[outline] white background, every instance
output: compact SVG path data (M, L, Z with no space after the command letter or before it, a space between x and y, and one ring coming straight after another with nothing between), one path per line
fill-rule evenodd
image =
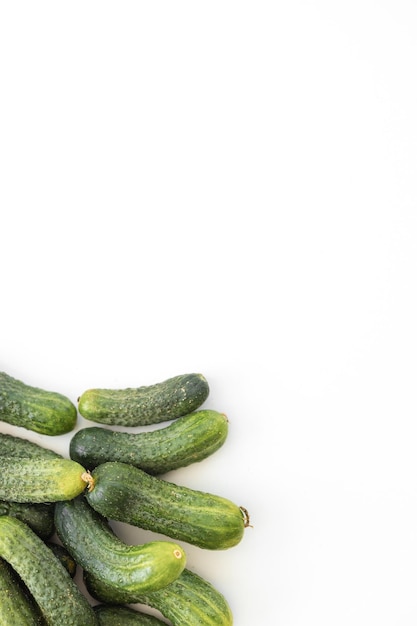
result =
M33 385L67 394L75 403L79 393L92 386L122 387L152 384L182 372L203 372L211 387L206 406L227 412L231 424L226 445L209 459L169 476L183 484L224 495L249 509L253 524L238 547L219 553L189 548L188 565L222 591L232 607L236 626L270 623L282 626L415 625L417 621L417 308L416 293L417 177L417 10L415 2L363 0L343 3L298 0L294 2L12 2L0 6L0 174L1 236L0 369ZM2 432L15 432L65 452L70 436L47 439L3 425Z

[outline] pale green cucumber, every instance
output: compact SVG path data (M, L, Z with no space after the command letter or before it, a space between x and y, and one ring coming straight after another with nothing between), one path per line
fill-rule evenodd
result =
M72 460L61 458L16 458L0 457L0 499L9 501L25 503L49 503L72 499L84 491L89 483L89 475L81 465Z

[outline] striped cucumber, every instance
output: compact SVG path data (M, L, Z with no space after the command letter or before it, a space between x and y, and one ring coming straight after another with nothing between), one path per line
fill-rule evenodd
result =
M9 434L0 433L0 457L15 457L19 458L23 457L28 458L62 458L62 456L53 450L21 437L16 436Z
M99 604L94 607L94 610L98 619L100 626L166 626L165 623L156 617L139 611L127 606L119 605L113 605Z
M233 615L231 609L224 595L207 580L188 569L184 569L178 579L163 589L151 593L134 595L124 593L119 590L111 589L89 573L84 576L86 587L92 597L102 602L113 603L139 603L156 609L175 626L233 626Z
M25 503L49 503L72 499L84 491L91 477L81 465L72 460L61 458L22 458L0 457L0 499L9 501Z
M46 623L51 626L63 625L68 626L97 626L97 621L94 611L67 571L43 540L38 537L28 526L19 520L6 516L0 516L0 557L9 563L22 580L41 611Z
M105 519L91 508L83 495L70 501L60 502L55 505L55 525L57 534L64 546L83 570L91 573L115 589L135 593L144 592L159 589L169 584L178 577L185 567L186 557L183 549L175 543L166 541L156 541L138 545L128 545L118 538Z
M157 423L174 419L192 412L198 408L207 398L209 393L209 387L207 381L202 374L195 373L176 376L152 385L134 388L118 389L90 389L83 392L78 400L78 410L83 417L89 420L112 425L131 426L137 426Z
M173 539L184 541L202 548L218 550L232 547L239 543L249 522L246 510L223 497L178 485L148 474L142 470L129 464L116 462L107 462L93 469L91 489L86 493L86 498L92 507L106 518L131 524L140 528L164 534Z
M53 436L60 435L70 432L75 426L77 418L77 410L75 405L65 396L59 393L34 387L12 377L4 372L0 372L0 420L41 434Z
M90 470L107 461L118 461L132 464L153 475L161 474L205 459L221 447L227 438L228 430L228 421L225 414L212 410L200 410L174 420L169 426L146 432L121 432L102 427L90 427L79 430L70 440L70 457Z

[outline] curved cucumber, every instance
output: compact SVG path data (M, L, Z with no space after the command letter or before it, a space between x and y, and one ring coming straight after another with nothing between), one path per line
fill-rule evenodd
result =
M174 377L153 385L134 388L120 389L90 389L85 391L78 400L78 410L83 417L92 421L113 425L134 426L153 424L174 419L192 412L198 408L206 399L209 393L208 383L202 374L192 373Z
M98 619L100 626L166 626L165 623L154 616L146 614L127 606L122 606L101 604L94 607L94 610Z
M200 547L215 550L229 548L239 543L243 536L245 527L248 523L245 510L223 497L184 487L148 474L140 469L128 464L116 462L107 462L96 467L92 474L93 481L91 490L86 494L86 498L92 507L106 518L131 524L140 528L161 533L176 540L181 540Z
M75 426L77 418L77 410L74 404L65 396L56 392L44 390L27 384L10 376L4 372L0 372L0 420L18 426L46 435L56 436L70 432Z
M46 544L68 572L72 579L74 578L77 570L77 563L66 549L65 547L59 544L54 541L45 541Z
M185 568L178 579L163 589L150 593L140 595L130 596L111 589L89 574L85 576L85 584L91 596L103 602L114 603L139 603L156 609L175 626L232 626L233 622L233 617L231 609L224 596L210 582Z
M40 537L45 540L49 539L54 532L54 510L53 505L42 503L21 503L2 500L0 502L0 515L8 515L17 518L24 522Z
M0 433L0 457L13 457L40 458L38 457L47 458L62 458L62 455L48 448L46 448L24 438L8 434Z
M131 593L136 593L159 589L169 584L178 577L185 567L186 557L182 548L173 542L163 541L156 541L134 546L127 545L114 534L107 521L90 507L84 495L71 501L56 503L55 508L55 525L57 534L64 546L84 571L90 572L111 587Z
M16 458L0 457L0 499L9 501L25 503L50 503L74 498L85 490L88 483L89 475L82 466L74 461L62 458Z
M28 526L19 520L3 515L0 519L0 557L7 561L23 581L31 595L39 607L47 624L54 626L60 624L67 626L97 626L97 620L94 612L88 602L63 566L42 539L37 536Z
M90 470L107 461L116 461L129 463L153 475L160 474L203 460L220 448L226 440L228 432L228 420L224 414L213 410L199 410L175 420L168 426L147 432L128 433L115 431L101 427L90 427L79 430L70 440L70 457Z
M0 624L3 626L44 626L45 623L34 601L24 588L19 578L11 567L2 559L0 559Z

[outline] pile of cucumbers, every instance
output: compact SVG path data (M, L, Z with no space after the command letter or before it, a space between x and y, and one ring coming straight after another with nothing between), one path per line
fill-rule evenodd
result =
M0 433L0 625L109 626L135 625L160 626L166 623L152 614L137 610L127 605L138 604L154 608L174 626L228 626L233 624L232 611L224 596L208 581L188 568L184 542L207 550L223 550L238 545L250 523L248 510L223 497L178 485L161 477L167 472L203 460L222 446L228 434L228 419L222 412L201 408L209 393L208 383L203 375L196 373L180 375L152 385L123 389L88 389L77 399L78 407L62 394L33 387L0 371L0 420L48 436L63 435L75 429L78 414L99 425L79 429L70 440L68 459L51 449L18 436ZM118 521L163 535L168 538L130 546L117 536L110 521ZM94 602L90 601L73 579L78 565L81 569L86 589ZM110 427L138 427L169 422L155 429L117 430Z

